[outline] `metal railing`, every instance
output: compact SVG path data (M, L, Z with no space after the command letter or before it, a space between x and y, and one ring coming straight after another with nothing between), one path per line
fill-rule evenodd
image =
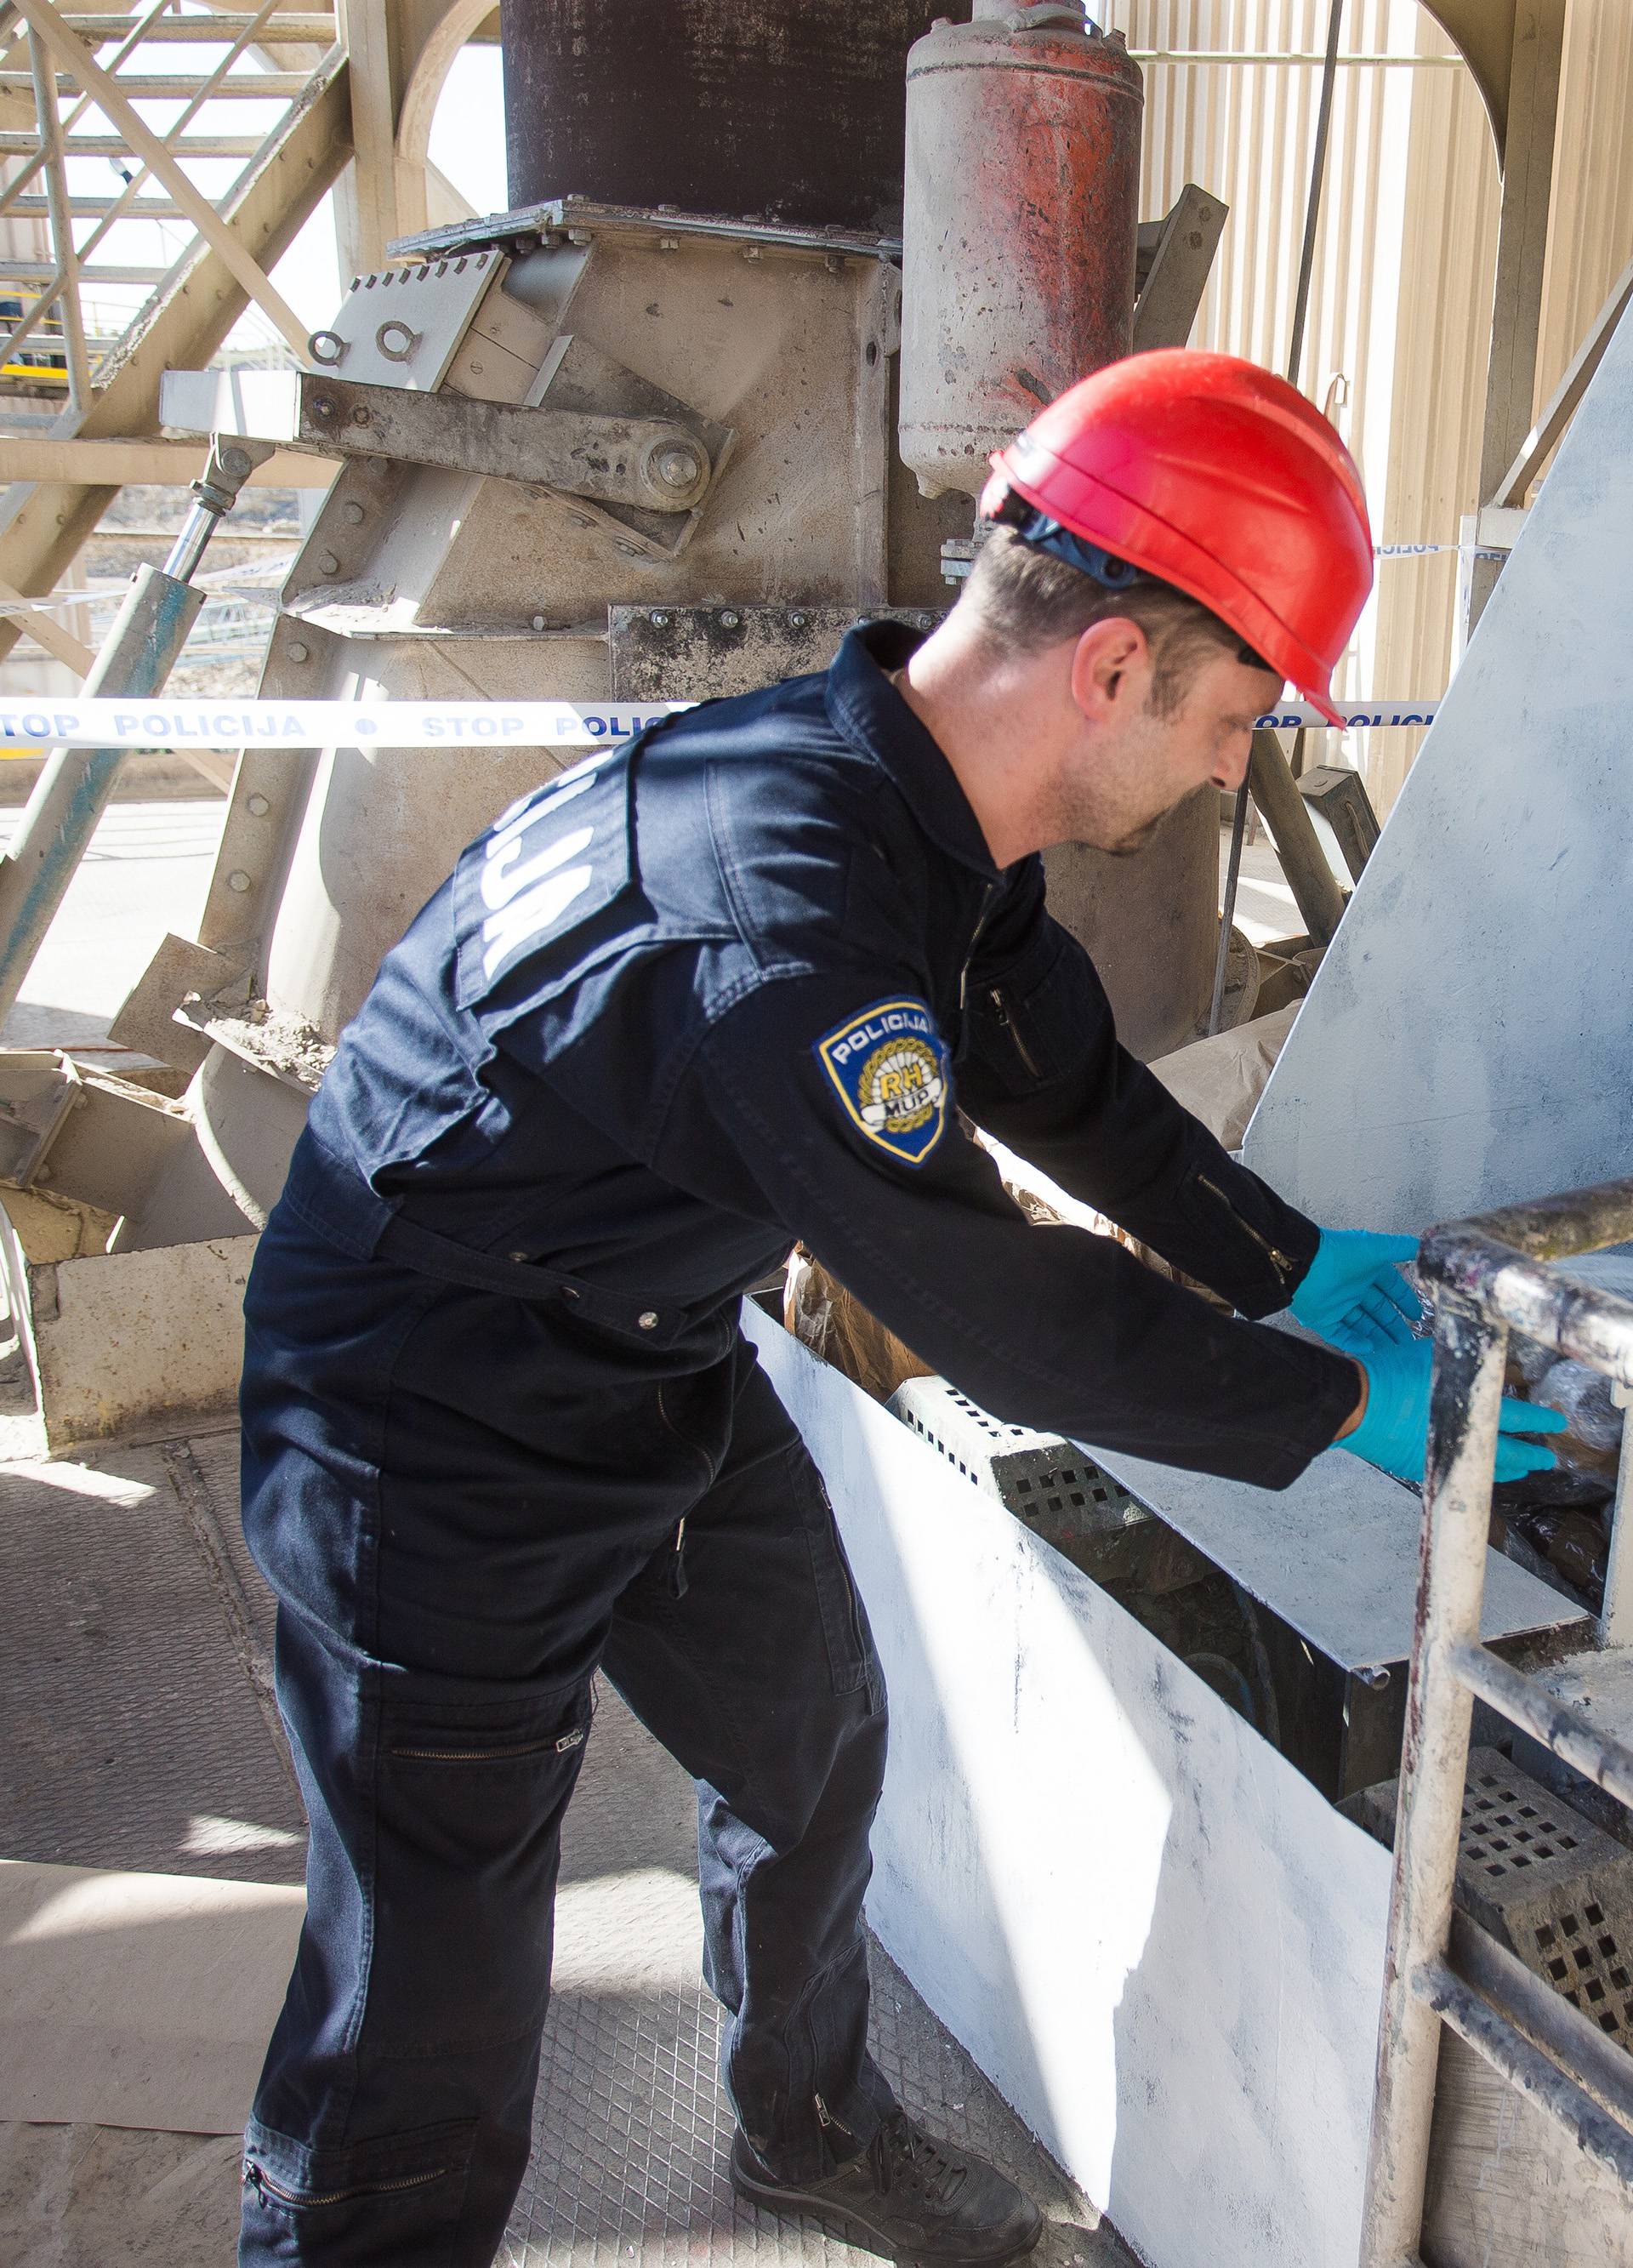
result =
M1489 1213L1432 1233L1418 1265L1435 1301L1435 1362L1423 1504L1423 1556L1401 1781L1360 2268L1417 2268L1441 2025L1449 2025L1514 2088L1564 2124L1584 2153L1633 2192L1633 2061L1588 2018L1452 1911L1474 1702L1476 1697L1622 1802L1633 1807L1633 1749L1487 1649L1479 1636L1501 1398L1511 1328L1633 1388L1633 1304L1548 1263L1633 1239L1633 1181L1624 1181ZM1627 1419L1600 1640L1606 1645L1633 1636L1633 1410Z
M28 73L0 70L0 83L33 88L35 129L0 135L0 163L15 166L0 188L0 221L48 223L49 261L0 254L0 298L10 296L19 313L0 314L0 365L18 365L20 355L48 335L71 410L85 409L99 373L143 319L141 308L113 339L87 329L83 288L124 284L160 287L180 278L200 240L194 232L165 267L92 261L112 231L123 223L190 219L202 234L199 186L176 170L186 161L239 158L230 184L210 188L205 202L217 211L229 210L242 181L281 131L309 82L304 74L256 70L248 51L295 39L333 44L334 19L310 15L291 19L274 0L243 16L181 16L175 0L158 0L121 18L59 13L43 0L7 0L0 7L0 66L26 48ZM267 133L236 136L189 129L207 105L229 99L263 100L282 107L285 116ZM224 50L199 70L156 74L140 58L149 43L186 40ZM116 192L88 195L70 180L70 163L94 156L117 163L123 178ZM163 125L131 107L152 99L181 106ZM283 329L282 302L268 289L261 296ZM155 177L166 197L140 194Z

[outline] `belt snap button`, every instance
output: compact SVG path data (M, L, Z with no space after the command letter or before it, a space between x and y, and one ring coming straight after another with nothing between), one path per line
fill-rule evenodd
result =
M648 1310L642 1313L638 1318L638 1327L644 1330L651 1330L656 1328L659 1320L657 1311Z

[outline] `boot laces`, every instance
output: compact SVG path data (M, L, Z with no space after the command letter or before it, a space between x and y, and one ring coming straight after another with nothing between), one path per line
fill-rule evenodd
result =
M951 2204L966 2180L967 2167L951 2158L931 2138L916 2128L900 2111L879 2128L873 2146L880 2191L886 2192L898 2187L920 2195L931 2205L945 2208Z

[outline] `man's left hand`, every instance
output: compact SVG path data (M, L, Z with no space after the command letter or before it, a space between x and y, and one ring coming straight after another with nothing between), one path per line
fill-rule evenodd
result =
M1302 1324L1340 1346L1347 1346L1346 1323L1357 1310L1391 1339L1402 1344L1412 1339L1411 1325L1423 1318L1423 1306L1399 1272L1399 1264L1414 1259L1418 1250L1418 1241L1413 1237L1322 1228L1316 1255L1291 1302L1292 1314Z

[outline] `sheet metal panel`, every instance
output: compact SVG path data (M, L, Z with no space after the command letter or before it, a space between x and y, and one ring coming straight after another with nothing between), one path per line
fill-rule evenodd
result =
M1624 322L1608 347L1270 1079L1245 1138L1246 1161L1325 1225L1413 1231L1513 1201L1623 1176L1633 1160L1633 1088L1628 1057L1632 954L1622 914L1633 871L1633 772L1627 757L1633 674L1626 596L1633 576L1633 326Z

